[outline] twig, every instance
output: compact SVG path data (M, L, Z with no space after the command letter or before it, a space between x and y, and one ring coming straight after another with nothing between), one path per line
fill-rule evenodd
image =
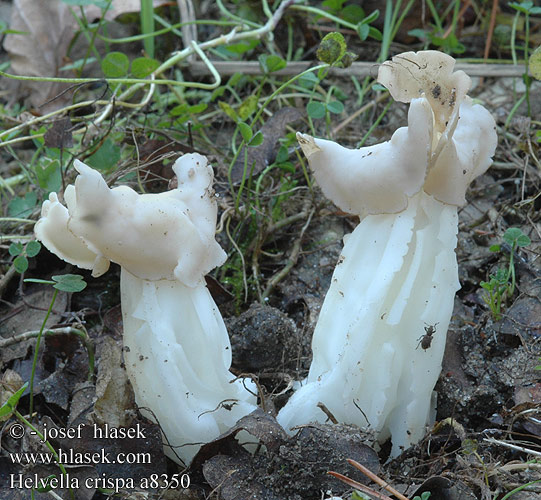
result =
M489 443L498 445L529 454L539 457L541 457L541 452L508 443L504 441L498 440L494 438L484 438L484 441Z
M326 406L323 402L318 402L316 406L324 413L333 424L338 424L338 421L332 413Z
M348 463L353 466L359 470L374 482L381 486L387 491L395 496L400 500L408 500L408 498L403 495L371 471L361 464L351 459L347 459Z
M515 66L511 64L491 63L467 63L458 61L455 66L455 70L461 70L465 72L470 76L503 77L520 77L524 72L524 67ZM212 61L213 67L223 76L229 76L235 73L239 72L250 75L258 75L262 74L261 65L256 61ZM375 76L379 67L379 63L373 62L354 62L350 67L346 68L329 67L329 75L347 77L354 76L358 77ZM295 75L309 68L313 65L313 61L290 61L286 67L273 73L278 76ZM190 71L192 75L208 74L206 67L200 61L195 61L190 66Z
M196 19L192 0L177 0L178 8L179 6L180 17L183 24L181 28L184 47L189 47L193 41L197 43L197 26L193 23ZM191 63L194 58L192 54L187 60Z
M498 0L493 0L489 27L484 51L484 55L483 60L487 60L489 55L491 46L493 33L495 28L497 10L498 8Z
M471 4L471 0L467 0L461 8L457 16L457 19L461 19L464 15L466 11L470 6ZM444 39L448 37L452 31L454 27L452 23L448 28L443 35Z
M7 286L11 280L15 275L17 273L15 268L16 267L12 265L0 280L0 297L2 297L4 291Z
M346 126L360 115L382 101L388 98L390 94L388 93L381 93L376 99L371 101L360 108L347 118L331 130L331 135L335 135L339 131Z
M362 491L378 499L383 500L392 500L391 498L381 493L375 491L359 482L355 481L344 475L333 471L329 471L326 473L336 478L354 488Z
M269 296L273 289L290 271L297 261L301 249L301 245L304 234L310 223L315 210L316 209L312 209L309 214L306 222L302 228L299 235L294 244L291 250L290 255L285 266L281 270L274 274L270 280L269 280L266 288L262 295L262 300L265 300ZM310 204L310 201L306 202Z
M489 472L489 476L496 475L500 471L509 472L518 471L537 470L541 470L541 463L509 463L511 464L506 464L499 467L493 471Z
M92 341L85 330L72 327L63 327L61 328L47 329L43 331L44 335L51 335L70 334L77 335L81 340L87 351L89 366L89 379L93 377L95 362L94 345ZM28 340L39 336L40 330L29 331L10 337L0 337L0 350L14 344Z

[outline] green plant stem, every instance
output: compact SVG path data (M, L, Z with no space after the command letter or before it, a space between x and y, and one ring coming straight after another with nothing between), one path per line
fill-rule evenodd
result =
M267 166L259 176L256 182L255 189L256 198L255 196L256 203L256 207L261 211L260 195L261 187L262 182L267 173L271 171L276 165L272 164Z
M415 0L409 0L408 3L404 9L402 9L401 15L395 23L393 27L391 38L391 43L395 37L403 21L411 9L413 5ZM382 61L386 60L388 57L388 53L386 57L387 58L380 60Z
M272 12L269 7L268 2L267 0L262 0L262 7L263 11L267 17L268 18L270 19L272 16Z
M329 67L329 64L322 64L308 69L296 75L278 87L264 102L255 115L249 126L253 128L256 123L270 102L279 94L292 83L300 78L309 72L318 71L323 68ZM233 166L235 163L241 150L245 143L243 138L228 168L228 181L233 196L235 196L231 174Z
M58 294L58 290L54 289L53 296L47 312L41 326L39 333L37 337L33 361L29 387L30 400L29 401L29 411L30 419L32 419L33 409L33 395L34 381L38 358L40 345L44 329L47 321L51 313Z
M519 486L520 487L515 488L502 497L501 500L507 500L513 495L521 491L527 487L537 483L541 482L541 479L537 480L535 480Z
M199 21L193 20L183 22L173 25L165 19L158 15L159 14L154 13L154 20L158 23L162 25L167 31L170 31L179 38L182 39L182 32L177 29L179 27L181 28L185 26L195 24L195 25L199 24ZM141 36L147 36L146 34ZM209 24L208 22L204 24ZM232 23L227 23L230 24ZM155 36L157 35L152 35Z
M103 11L98 24L91 37L89 37L87 31L89 27L89 24L82 5L80 9L81 13L81 19L76 15L70 7L70 12L87 40L88 44L88 48L85 53L82 65L78 70L79 77L81 75L86 63L90 56L90 52L92 51L97 61L101 61L101 56L95 45L95 41L97 33L105 18L105 14L111 5L112 0L110 0Z
M230 232L230 224L231 218L229 217L226 222L225 227L226 234L231 243L237 252L241 261L244 293L244 301L246 302L248 295L248 286L246 272L246 268L244 256L242 251L232 236Z
M517 246L515 241L511 247L509 261L509 266L506 281L509 282L509 278L511 278L511 284L508 288L508 293L509 299L513 295L515 288L516 282L514 262L514 254Z
M529 14L525 14L525 29L524 52L525 70L524 74L526 90L525 93L526 97L527 109L528 117L532 118L530 99L530 85L528 73L529 69L529 41L530 23Z
M443 27L440 16L439 15L436 9L432 0L426 0L426 3L428 6L434 21L436 25L440 32L443 31Z
M517 110L518 108L526 98L526 94L523 94L519 99L513 106L510 111L504 125L504 128L506 129L508 128L512 118Z
M28 223L35 224L36 222L35 220L22 218L10 217L0 217L0 222L9 222L24 223Z
M91 380L93 378L95 366L95 352L94 345L86 330L72 327L60 327L62 328L48 329L43 331L43 335L51 336L60 335L66 335L70 334L78 336L82 342L87 352L89 369L88 379ZM39 337L41 329L37 331L30 331L11 337L0 338L0 348L3 348L31 338Z
M515 44L516 38L516 34L518 22L520 16L520 12L518 11L514 15L511 31L510 47L512 60L515 66L518 64ZM513 97L516 98L515 80L513 80ZM510 119L509 115L506 121L505 127L507 130L508 124L509 121L510 123ZM514 105L513 110L514 108L519 106Z
M0 70L0 75L11 79L27 81L42 82L52 82L77 84L86 83L98 83L102 81L106 81L111 84L126 84L130 85L134 84L149 85L167 85L199 88L208 90L212 90L218 87L221 83L221 79L211 84L206 84L198 82L185 82L176 80L162 79L157 79L119 78L98 79L94 78L78 78L44 77L22 76L9 74ZM212 71L213 77L219 76L215 68L212 66ZM205 60L210 62L205 56Z
M391 99L386 105L385 107L378 117L363 137L357 147L359 148L362 147L365 142L378 125L385 115L392 104L393 102Z
M154 14L154 19L166 27L147 33L127 37L115 38L111 38L98 33L97 37L103 41L114 44L127 43L139 41L143 40L149 37L156 37L168 33L172 31L179 36L182 34L176 30L181 27L192 24L199 25L206 25L229 26L237 24L231 21L209 20L196 20L171 24L156 14Z
M141 10L140 14L141 24L141 32L145 35L154 32L154 13L153 0L141 0ZM154 57L155 41L154 36L146 36L143 41L144 49L147 55L152 58Z
M387 59L388 53L392 39L392 31L393 21L395 14L395 10L393 7L393 0L386 0L386 5L384 19L383 34L383 38L381 43L379 61L383 61ZM400 9L401 0L397 0L396 4L396 10Z
M250 21L241 17L237 16L229 11L223 4L222 0L216 0L216 4L221 12L227 17L235 21L241 25L245 25L249 26L253 28L260 29L261 27L260 25L252 21Z
M326 18L340 25L355 31L357 30L357 26L326 11L319 9L319 8L306 5L292 5L291 8L293 10L297 10L312 13Z
M14 234L10 235L0 235L0 242L9 241L20 241L24 240L28 241L34 239L34 235L25 235Z
M55 457L56 463L64 476L68 476L67 472L64 466L60 461L59 457L56 451L52 445L47 441L42 433L28 420L19 412L15 409L14 414L18 420L33 431L40 439L46 446L53 455ZM69 489L71 500L75 500L75 496L73 491L71 487ZM30 417L31 419L31 412ZM32 392L29 393L32 394Z

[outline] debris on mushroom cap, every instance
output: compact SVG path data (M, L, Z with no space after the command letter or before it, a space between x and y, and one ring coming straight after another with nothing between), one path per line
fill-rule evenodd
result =
M464 205L466 189L473 180L486 171L492 161L497 141L495 122L491 114L480 105L474 104L466 94L470 86L470 78L462 71L453 72L455 61L451 56L437 51L422 51L401 53L379 67L378 81L386 86L395 99L410 103L407 126L397 130L390 141L352 151L333 142L296 134L300 144L308 159L317 181L325 195L344 211L361 216L384 213L398 213L407 207L408 199L422 189L440 202L457 206Z
M435 118L435 127L438 132L443 132L456 106L462 102L471 85L471 79L462 71L453 72L456 61L453 57L439 51L427 50L429 51L407 52L394 56L391 61L387 61L380 65L377 81L387 88L395 100L407 103L424 94L433 109Z
M364 217L369 214L396 213L406 209L408 198L421 190L425 180L431 155L433 118L431 108L425 99L413 99L408 115L408 127L399 128L387 142L355 150L343 147L333 142L298 133L297 138L308 159L317 181L326 196L344 211Z
M128 186L121 186L110 189L99 172L78 161L74 164L80 175L76 178L75 187L69 185L66 191L67 210L53 194L51 201L43 206L42 217L36 226L36 236L60 257L83 268L92 269L95 277L107 271L110 261L116 262L139 278L152 280L167 279L177 279L189 286L195 286L210 270L224 262L226 255L214 238L217 212L217 208L212 189L213 172L205 157L197 154L187 154L180 158L173 167L180 179L178 189L162 193L140 195Z

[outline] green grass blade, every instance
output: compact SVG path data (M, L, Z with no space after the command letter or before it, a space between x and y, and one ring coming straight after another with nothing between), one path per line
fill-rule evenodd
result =
M143 35L149 34L154 32L154 17L153 0L141 0L141 11L140 15L141 19L141 30ZM144 49L148 57L153 58L154 56L154 39L153 35L143 39Z

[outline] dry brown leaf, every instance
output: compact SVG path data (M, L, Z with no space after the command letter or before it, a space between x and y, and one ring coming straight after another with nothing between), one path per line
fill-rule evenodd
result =
M36 285L26 288L25 301L18 300L11 309L0 309L0 316L4 315L0 327L0 337L7 338L14 337L28 331L36 331L41 328L45 314L50 304L55 290L51 287L43 288ZM31 338L0 348L0 370L6 365L14 360L25 360L30 348L36 344L36 338ZM62 312L66 310L68 302L68 295L62 292L57 295L53 311L46 324L46 328L50 328L60 320ZM31 305L33 308L28 307L27 304Z
M113 338L106 336L97 347L96 356L99 360L98 367L98 375L96 385L96 393L97 399L94 409L94 416L97 422L106 423L113 427L125 426L129 424L133 416L133 412L126 411L134 408L133 392L124 368L120 346Z
M58 76L59 69L62 65L62 59L66 53L74 32L74 20L67 5L57 0L14 0L10 25L10 29L24 32L24 34L10 34L5 37L4 46L10 57L11 63L10 71L15 74L29 76ZM66 84L47 82L34 82L20 81L18 85L17 92L30 94L30 104L35 107L40 106L66 88ZM50 108L62 106L62 101L56 100ZM47 111L46 107L41 111Z
M113 0L111 7L106 14L105 18L108 20L114 19L120 15L125 13L132 12L138 12L140 9L140 0ZM168 0L153 0L154 8L164 5L171 2Z
M284 135L287 125L300 119L303 115L298 109L290 107L286 107L279 110L267 120L260 130L264 138L262 144L256 147L251 147L247 148L247 154L246 163L248 167L247 175L251 174L254 176L261 172L270 164L275 160L278 139ZM245 146L238 155L238 159L232 168L231 177L232 182L236 184L240 183L243 177L245 165Z
M10 34L5 37L4 46L10 57L11 63L10 73L28 76L55 77L59 76L59 69L65 64L64 60L78 25L72 14L68 5L59 0L14 0L10 25L10 29L23 32L25 34ZM64 95L47 104L47 101L58 95L69 85L55 82L41 82L19 81L16 85L16 92L29 95L30 104L44 113L61 107L71 99L71 95ZM137 12L140 8L140 0L115 0L104 18L111 20L126 12ZM85 8L85 13L89 21L101 17L101 9L92 5ZM153 0L156 7L165 3L165 0ZM77 8L71 8L77 13Z

